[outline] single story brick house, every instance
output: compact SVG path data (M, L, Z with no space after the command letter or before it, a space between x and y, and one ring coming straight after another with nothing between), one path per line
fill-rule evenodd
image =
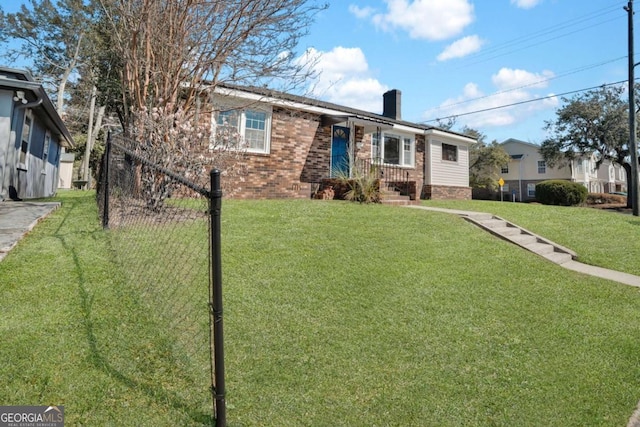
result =
M73 143L72 137L40 83L36 82L28 71L0 67L0 202L6 199L23 199L49 197L54 195L58 187L60 159L63 147L71 147Z
M218 85L210 98L211 111L201 106L201 116L210 118L213 135L216 127L231 124L242 137L247 151L246 162L247 174L232 195L238 198L309 198L319 189L325 179L342 175L352 175L357 167L377 168L384 180L402 184L403 190L414 199L470 199L468 163L469 146L477 141L468 136L426 125L404 121L401 117L401 91L392 89L383 95L383 114L377 114L301 96L272 91L262 88Z

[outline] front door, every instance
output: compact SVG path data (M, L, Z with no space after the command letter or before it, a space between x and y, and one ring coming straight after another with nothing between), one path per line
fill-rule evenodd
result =
M331 177L348 176L349 174L349 157L348 153L349 141L349 133L350 129L348 127L334 126L332 135L331 156Z

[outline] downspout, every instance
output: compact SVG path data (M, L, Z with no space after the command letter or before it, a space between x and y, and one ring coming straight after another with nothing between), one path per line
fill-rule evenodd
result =
M355 126L354 122L350 119L347 120L347 125L349 129L348 147L347 148L348 152L349 166L349 177L351 178L355 177L353 176L355 161L355 143L354 145L355 138L354 133L355 135Z
M33 108L38 106L42 104L43 102L43 98L39 97L38 99L29 103L19 105L14 109L16 110L20 110L28 108Z

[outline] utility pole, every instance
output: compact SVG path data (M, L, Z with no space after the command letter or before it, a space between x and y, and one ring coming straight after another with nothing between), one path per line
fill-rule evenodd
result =
M85 189L91 189L91 178L89 172L89 162L92 148L93 132L93 119L95 107L96 94L97 90L96 86L93 86L91 94L90 103L89 118L89 122L86 145L85 148L85 153L82 165L83 165L82 178L86 182Z
M635 79L634 74L634 69L637 64L634 63L634 41L633 18L633 0L629 0L627 6L623 8L628 12L628 49L629 81L628 86L629 94L629 126L630 130L629 145L629 149L631 168L631 177L628 177L628 195L631 199L632 210L633 216L639 216L639 194L640 194L638 182L638 151L636 137L636 117L635 98L634 83Z

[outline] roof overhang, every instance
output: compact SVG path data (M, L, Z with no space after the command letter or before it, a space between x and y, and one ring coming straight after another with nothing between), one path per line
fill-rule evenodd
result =
M323 126L328 126L343 123L352 124L363 127L365 134L375 132L379 130L392 129L395 125L388 121L381 119L359 115L329 114L325 114L321 116L321 122Z
M430 136L442 138L446 138L447 140L469 144L473 144L477 142L477 140L465 135L443 130L436 128L432 128L425 131L425 135Z
M0 78L0 88L12 90L22 90L31 94L29 102L42 101L39 105L33 107L33 112L44 121L49 129L58 137L61 145L67 148L73 147L74 143L72 137L55 108L53 104L43 88L38 82L8 78Z

